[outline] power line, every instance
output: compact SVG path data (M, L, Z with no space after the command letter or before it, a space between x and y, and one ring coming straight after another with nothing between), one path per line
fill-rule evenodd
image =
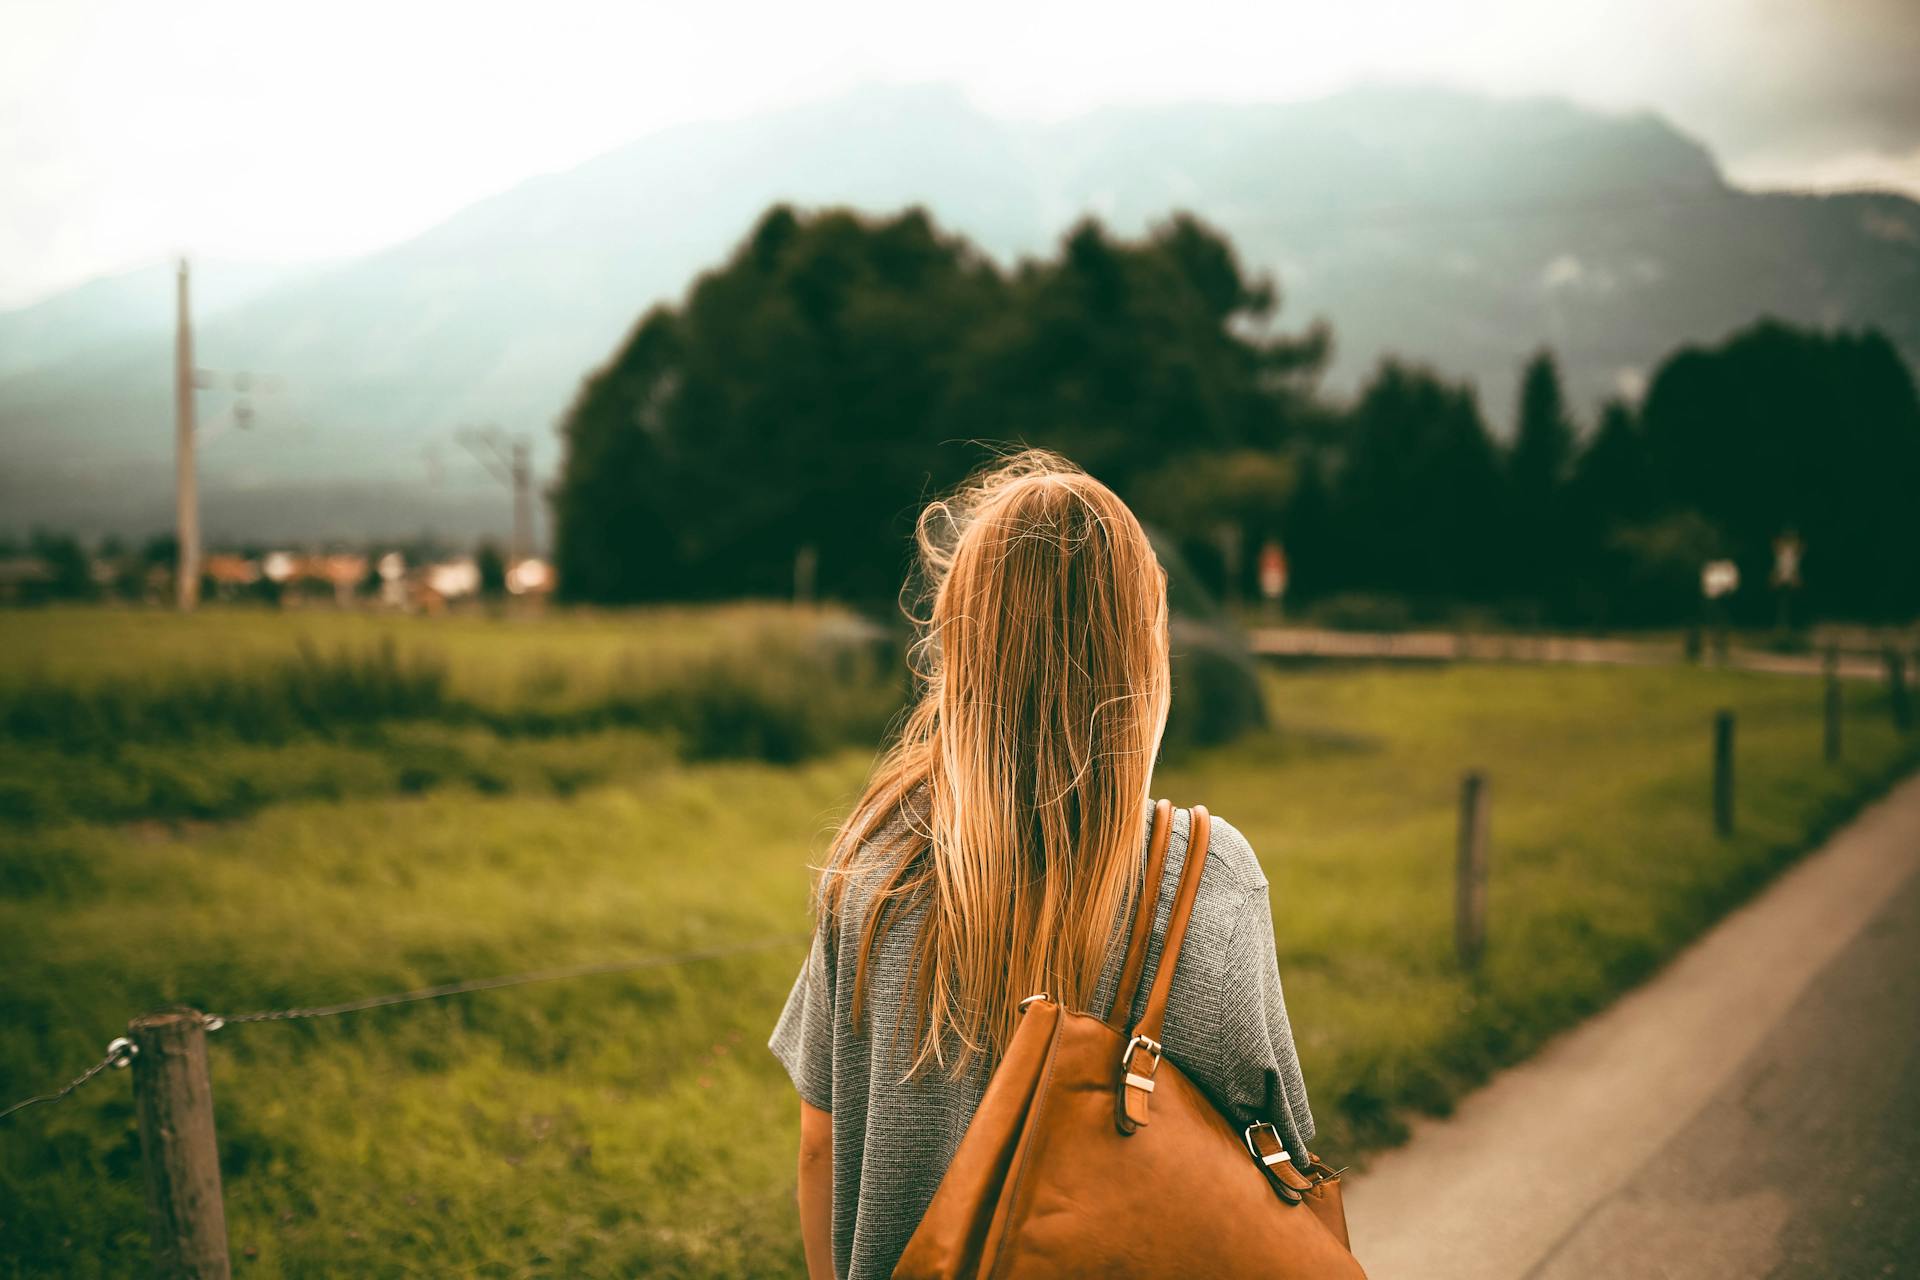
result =
M524 435L509 436L495 427L458 429L456 438L492 476L511 491L513 502L513 521L508 553L508 570L512 573L522 560L533 555L531 443Z

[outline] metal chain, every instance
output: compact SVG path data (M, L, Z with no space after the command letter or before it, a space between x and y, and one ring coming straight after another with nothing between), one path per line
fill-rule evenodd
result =
M374 996L332 1005L260 1011L229 1015L204 1015L206 1030L213 1031L227 1025L326 1017L388 1006L556 980L657 968L762 951L809 941L811 933L768 937L747 942L687 952L579 965L505 976L456 982L418 990Z
M123 1037L111 1041L104 1057L56 1092L25 1099L0 1110L0 1120L34 1105L57 1102L65 1098L108 1068L123 1069L129 1065L138 1052L138 1047L130 1040Z

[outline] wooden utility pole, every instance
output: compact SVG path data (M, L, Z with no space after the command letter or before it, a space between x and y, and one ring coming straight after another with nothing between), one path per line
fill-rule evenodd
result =
M507 566L509 585L514 579L515 571L523 560L531 557L533 550L533 483L529 441L523 436L510 437L494 426L477 429L461 428L455 437L493 476L510 490L513 504L512 532L507 552Z
M512 542L509 552L509 575L515 574L521 562L532 556L532 490L530 452L530 443L524 436L513 440L511 451L511 477L514 499L514 516Z
M130 1024L129 1034L139 1048L132 1065L156 1275L165 1280L226 1280L230 1271L203 1014L193 1010L178 1010L139 1017Z
M1716 834L1724 838L1732 835L1734 827L1734 741L1735 721L1734 712L1722 709L1715 715L1713 745L1713 809Z
M1489 815L1488 783L1484 774L1476 770L1465 774L1462 780L1456 870L1456 949L1462 964L1469 968L1477 967L1485 946L1488 869Z
M191 327L188 262L184 257L178 262L175 377L176 445L176 600L179 610L192 611L198 604L201 556L195 449L195 394L197 382Z

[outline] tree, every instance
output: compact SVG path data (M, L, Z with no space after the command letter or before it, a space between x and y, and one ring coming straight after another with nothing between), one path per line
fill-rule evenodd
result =
M1186 559L1202 571L1200 577L1223 599L1249 597L1255 585L1257 549L1265 539L1279 535L1296 479L1293 459L1276 451L1238 450L1196 456L1155 476L1153 484L1143 486L1133 506L1139 516L1177 540Z
M1584 621L1656 620L1662 615L1651 598L1639 593L1634 581L1643 576L1634 563L1633 548L1652 545L1646 536L1621 537L1623 530L1642 528L1654 514L1655 500L1647 444L1631 406L1615 398L1602 406L1598 426L1577 459L1566 488L1566 513L1579 614Z
M49 597L60 599L88 599L96 594L89 558L78 540L74 536L37 529L30 533L28 543L29 553L42 559L47 565L52 576L47 588Z
M1341 578L1349 585L1431 598L1488 599L1500 583L1499 554L1504 533L1500 520L1501 477L1493 445L1470 387L1451 385L1429 370L1388 359L1379 366L1351 413L1346 465L1340 477L1338 525L1345 554Z
M1323 595L1340 584L1344 566L1339 532L1335 522L1334 500L1326 478L1326 467L1320 450L1304 451L1298 466L1298 479L1283 522L1283 541L1288 563L1288 593L1291 600L1312 599Z
M1912 497L1920 475L1920 404L1910 372L1885 337L1877 333L1819 333L1766 320L1736 334L1717 349L1686 348L1669 358L1655 374L1641 413L1659 507L1668 512L1697 511L1722 533L1741 568L1748 617L1771 616L1765 596L1775 536L1792 527L1805 539L1804 569L1808 602L1818 612L1882 618L1909 616L1920 607L1920 505Z
M1133 498L1149 498L1172 463L1239 449L1242 464L1197 464L1186 506L1220 505L1223 520L1278 519L1287 467L1276 447L1311 404L1309 382L1328 350L1324 330L1289 339L1269 332L1278 297L1269 282L1244 276L1228 243L1190 218L1173 218L1139 242L1116 241L1092 221L1068 234L1057 259L1025 262L1009 278L964 240L944 234L918 209L878 221L835 210L803 217L783 205L768 211L724 266L700 278L681 304L649 311L611 362L587 382L565 421L566 456L554 496L561 591L569 598L604 601L787 591L796 547L815 546L822 592L876 601L893 597L908 562L911 522L928 494L951 486L1001 444L1051 445Z
M1131 498L1142 501L1168 464L1201 452L1276 448L1286 441L1296 420L1310 409L1312 383L1331 349L1323 326L1295 338L1273 332L1280 296L1271 280L1245 274L1228 240L1189 215L1179 215L1154 227L1142 242L1116 242L1095 219L1082 221L1065 236L1058 259L1026 262L1015 274L1000 325L980 342L956 396L951 426L957 434L1017 439L1058 449Z
M1575 448L1575 430L1565 405L1558 370L1551 352L1543 348L1528 361L1523 374L1516 437L1506 462L1509 499L1508 549L1513 573L1512 587L1531 599L1549 601L1561 595L1570 570L1570 530L1562 498Z
M568 598L621 601L663 597L786 592L796 546L816 546L822 591L880 599L897 589L913 513L926 490L958 480L980 455L976 449L944 444L940 429L954 364L1000 304L1005 286L991 264L961 239L942 234L919 209L874 222L840 210L805 218L782 205L767 212L725 266L698 279L682 306L654 308L611 362L584 387L565 424L566 458L554 496L561 589Z
M482 596L492 599L496 599L505 595L507 587L507 566L505 558L499 546L491 540L482 540L474 553L479 582L479 591Z

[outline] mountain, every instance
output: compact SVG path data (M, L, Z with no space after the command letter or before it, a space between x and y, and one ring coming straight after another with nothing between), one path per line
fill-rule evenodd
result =
M772 200L890 210L915 201L1001 259L1048 252L1071 221L1090 211L1129 233L1177 208L1192 209L1230 234L1249 263L1277 275L1288 326L1324 316L1336 335L1329 390L1348 391L1383 352L1398 352L1476 381L1492 422L1509 421L1519 363L1543 342L1559 352L1576 406L1637 379L1680 342L1712 340L1762 314L1822 325L1875 325L1920 362L1920 204L1894 195L1809 196L1733 189L1704 148L1652 115L1601 115L1553 99L1499 100L1434 89L1366 89L1301 104L1126 107L1049 125L997 121L945 88L875 89L803 108L660 132L567 172L534 178L388 250L279 283L244 301L199 313L196 348L203 366L279 374L287 390L258 400L256 430L219 434L230 396L203 392L205 521L212 537L500 533L508 510L500 490L450 442L458 425L488 423L536 435L536 465L549 474L558 454L552 430L583 375L610 355L639 314L721 259ZM79 343L0 379L0 433L10 461L0 477L0 524L148 531L167 524L171 447L169 310L158 328Z
M0 378L65 360L119 339L164 337L170 342L175 304L175 272L172 264L154 264L88 282L39 302L0 313ZM259 264L204 262L195 264L192 289L195 308L202 315L233 307L301 274L301 269Z

